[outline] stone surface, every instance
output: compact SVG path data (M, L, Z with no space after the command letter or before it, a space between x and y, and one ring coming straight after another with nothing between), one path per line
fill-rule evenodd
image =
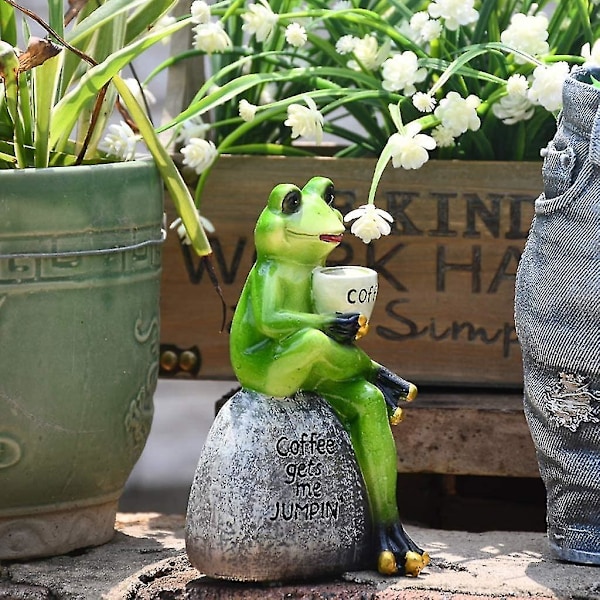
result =
M117 533L110 543L80 553L27 562L0 562L0 600L326 600L503 600L600 599L600 569L596 567L567 564L554 561L549 554L545 535L540 533L494 532L475 534L459 531L446 531L407 526L407 530L431 554L432 562L418 578L403 577L385 578L372 571L355 572L308 582L273 585L219 581L205 577L188 563L184 549L184 517L154 514L121 514L117 517Z
M365 564L371 538L368 505L362 479L348 435L324 399L310 394L298 394L292 398L276 399L242 389L230 399L220 411L210 431L197 467L188 505L186 547L191 563L199 570L213 577L242 581L281 581L342 572Z

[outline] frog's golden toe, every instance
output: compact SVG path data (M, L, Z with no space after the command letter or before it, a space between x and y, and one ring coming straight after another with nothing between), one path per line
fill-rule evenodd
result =
M408 551L405 556L405 574L411 576L417 577L426 564L424 556L416 552L412 551ZM428 555L427 557L427 563L428 561Z
M355 339L357 340L362 338L368 333L369 329L369 323L367 319L364 315L360 315L358 319L359 328L356 334Z
M385 550L380 553L378 559L378 569L379 573L389 576L397 573L398 569L395 556L390 550Z
M418 388L412 383L410 383L408 392L406 396L406 401L412 401L417 397L418 393Z
M393 426L397 425L402 422L404 418L404 414L402 409L398 407L394 410L394 411L392 415L390 417L390 424Z

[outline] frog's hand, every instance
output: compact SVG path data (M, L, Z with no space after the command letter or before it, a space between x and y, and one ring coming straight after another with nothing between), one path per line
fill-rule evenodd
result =
M358 313L336 313L335 317L324 328L324 332L330 337L340 343L350 343L354 341L361 326L360 319L361 315Z
M419 548L404 530L401 523L398 521L390 526L378 525L376 529L376 543L378 551L378 571L385 575L408 575L416 577L430 561L428 553Z
M390 410L390 422L395 425L402 421L403 416L402 409L398 406L399 400L412 401L417 395L417 387L379 364L372 383L380 389Z

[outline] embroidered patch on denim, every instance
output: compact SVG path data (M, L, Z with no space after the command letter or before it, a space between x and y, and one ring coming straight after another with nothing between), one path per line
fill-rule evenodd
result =
M561 426L575 432L582 422L600 423L600 419L593 413L593 402L600 402L600 392L589 391L589 384L583 376L561 372L559 381L545 389L548 408L552 415L551 419L556 426Z

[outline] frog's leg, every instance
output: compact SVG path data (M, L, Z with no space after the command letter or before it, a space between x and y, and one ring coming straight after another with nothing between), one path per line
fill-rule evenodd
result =
M351 344L346 345L338 343L318 329L305 328L275 343L271 342L259 351L264 353L264 359L256 364L262 363L262 368L254 372L262 372L263 385L261 391L279 397L292 395L299 390L315 391L318 383L323 381L342 382L359 377L369 376L373 371L373 362L362 350Z
M375 385L364 379L360 378L352 381L334 383L330 381L322 382L315 390L326 398L340 418L350 435L355 453L366 485L375 527L378 569L384 574L404 573L416 576L429 561L428 556L407 535L400 522L396 501L396 448L388 420L387 408L381 391Z

